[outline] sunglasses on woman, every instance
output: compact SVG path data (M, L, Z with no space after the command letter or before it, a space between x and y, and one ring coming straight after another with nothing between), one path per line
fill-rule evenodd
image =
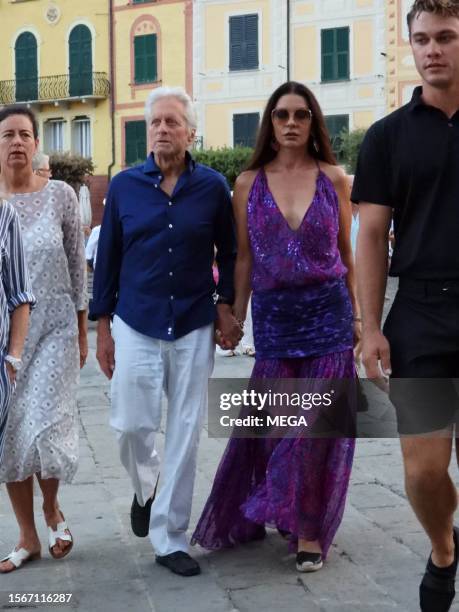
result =
M272 119L280 123L287 123L292 115L294 119L297 123L304 123L312 120L312 112L310 109L300 108L295 110L291 112L286 109L282 108L276 108L272 110Z

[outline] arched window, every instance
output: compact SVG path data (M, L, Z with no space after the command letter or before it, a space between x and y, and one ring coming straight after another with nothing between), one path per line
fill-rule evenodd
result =
M79 97L93 94L93 81L92 74L93 70L92 63L92 37L90 29L85 25L77 25L72 30L69 37L69 76L70 80L69 87L69 93L70 97Z
M141 15L133 24L131 28L131 86L143 88L147 87L153 83L158 83L161 79L161 37L159 24L153 16Z
M17 38L15 46L15 61L16 95L16 101L29 101L38 99L38 79L37 56L37 42L35 36L30 32L24 32Z

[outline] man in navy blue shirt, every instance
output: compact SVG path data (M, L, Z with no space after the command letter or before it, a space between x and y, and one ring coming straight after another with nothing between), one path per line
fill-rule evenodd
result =
M188 576L200 573L199 564L189 556L186 534L190 516L199 436L207 405L207 381L212 372L214 355L214 334L223 348L234 348L243 333L232 313L233 277L236 248L229 188L223 176L209 168L194 162L187 150L195 139L196 119L191 99L182 89L165 87L153 90L146 103L148 139L152 152L144 164L121 172L111 181L100 235L91 316L98 319L97 357L102 370L112 382L111 426L116 430L120 448L120 457L132 480L135 493L131 511L131 522L134 533L141 537L149 535L156 552L156 561L178 574ZM155 447L155 434L160 428L163 389L168 401L164 456L161 466L161 486L156 496L160 462ZM212 271L215 249L220 281L216 289Z

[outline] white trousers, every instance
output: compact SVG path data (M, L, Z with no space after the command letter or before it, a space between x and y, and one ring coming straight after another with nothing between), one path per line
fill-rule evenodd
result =
M139 503L143 505L152 495L161 471L161 483L152 506L149 535L157 555L165 555L179 550L188 551L186 535L190 517L199 439L208 399L208 379L212 373L214 358L213 324L198 329L177 340L168 342L151 338L137 332L115 315L112 330L115 346L115 367L111 388L111 411L110 424L115 430L118 438L121 462L129 474ZM159 431L161 422L161 405L163 389L168 401L164 451L164 458L161 463L155 448L155 433Z

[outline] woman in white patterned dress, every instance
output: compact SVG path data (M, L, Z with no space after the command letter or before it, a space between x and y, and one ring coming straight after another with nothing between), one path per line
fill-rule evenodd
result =
M0 469L0 482L6 482L8 492L19 526L20 533L17 547L0 564L0 573L13 571L24 563L40 556L41 548L35 524L33 506L33 477L37 477L43 496L43 511L49 534L49 552L55 559L67 556L73 544L72 537L58 504L57 495L60 482L71 482L77 468L78 454L78 423L76 397L79 372L87 356L85 267L84 248L77 199L73 190L63 182L47 180L32 172L32 159L38 147L37 123L33 113L25 107L7 107L0 111L0 191L12 194L9 201L18 212L33 291L38 303L32 314L23 355L23 367L18 373L16 390L9 410L4 451Z

